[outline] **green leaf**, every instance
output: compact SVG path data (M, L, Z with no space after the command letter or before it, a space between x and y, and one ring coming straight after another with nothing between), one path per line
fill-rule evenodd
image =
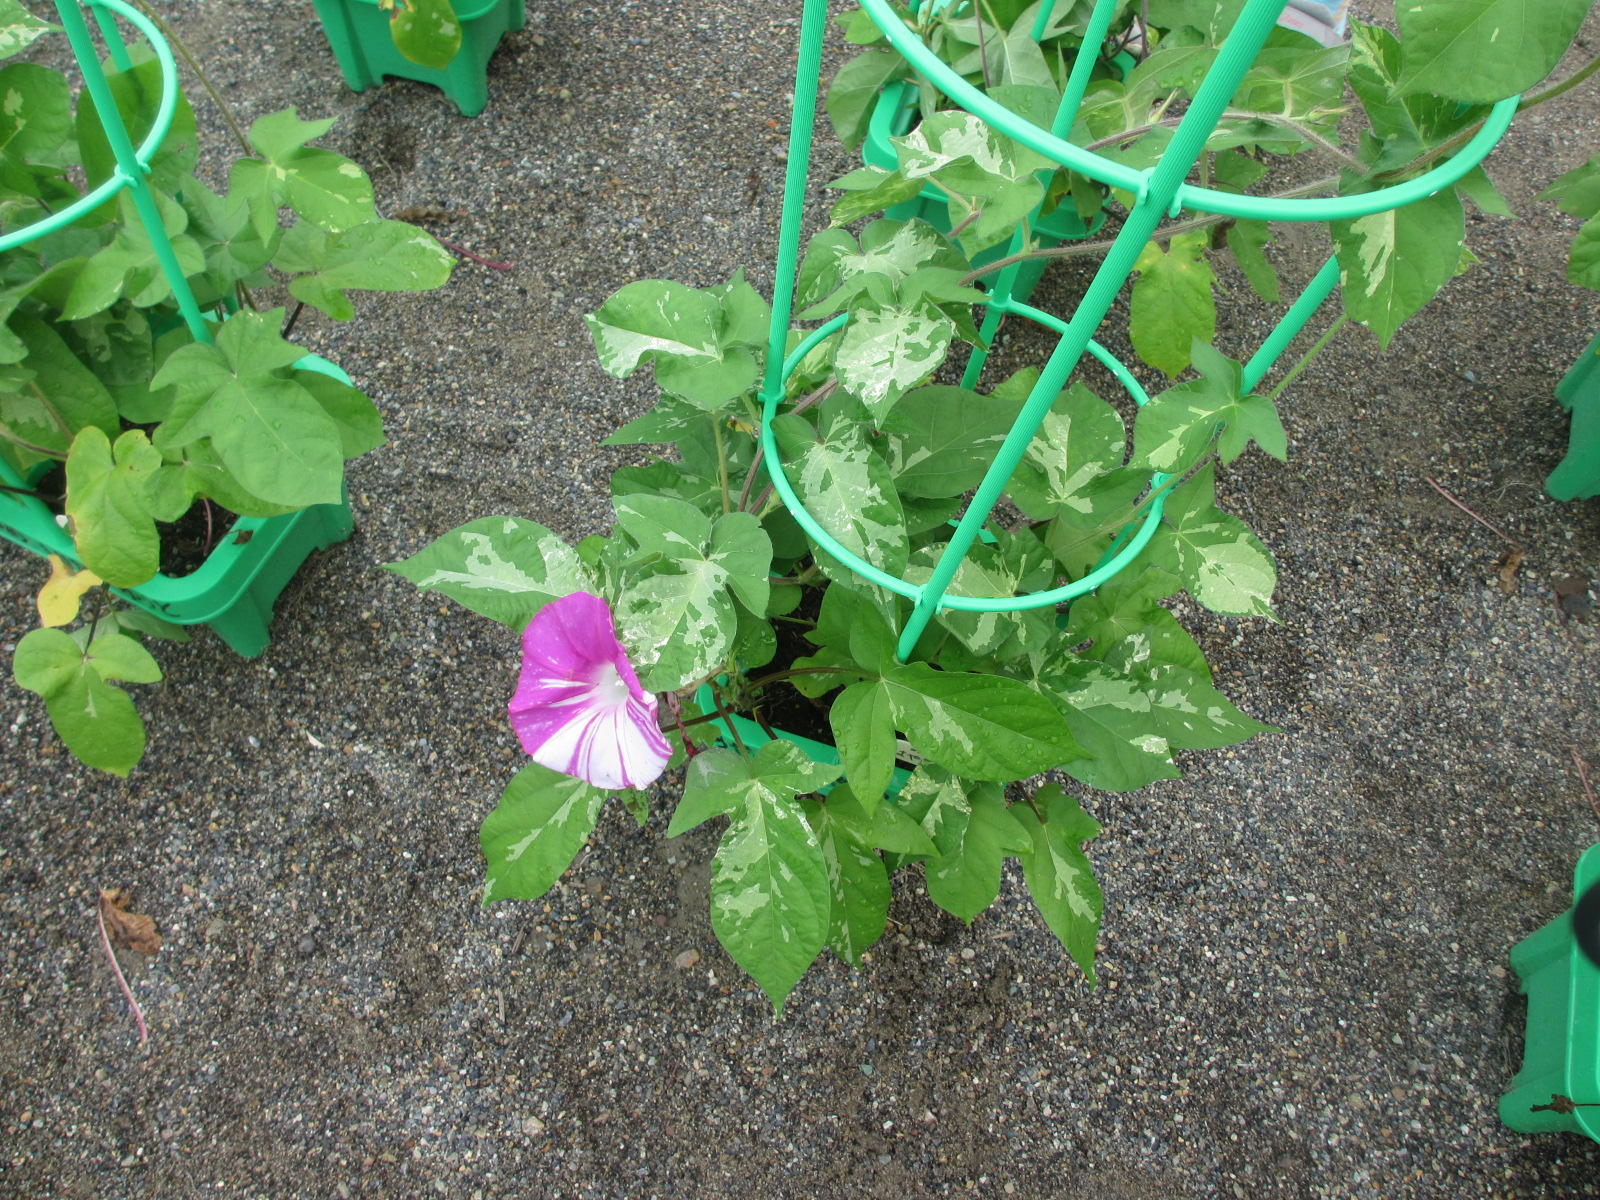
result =
M501 516L477 519L446 534L415 555L400 562L385 564L385 568L411 581L420 590L436 590L480 614L520 631L545 604L577 591L594 591L594 578L570 546L544 526L518 518Z
M690 763L684 795L667 833L673 837L718 814L732 817L715 857L711 897L711 919L716 936L736 963L756 980L780 1012L784 999L828 940L831 894L828 868L819 839L804 819L795 795L816 790L838 776L838 768L812 762L797 746L779 739L764 744L748 762L729 751L708 751Z
M923 663L890 667L883 678L896 728L904 731L914 748L926 757L967 778L1006 782L1034 775L1082 756L1060 713L1050 701L1023 682L992 675L941 672Z
M1261 299L1271 305L1280 302L1280 291L1277 273L1265 256L1263 248L1272 238L1271 229L1265 221L1237 220L1229 226L1226 237L1236 263L1252 288Z
M117 633L101 632L86 650L71 636L60 629L36 629L18 642L13 661L14 678L20 686L43 696L54 729L71 752L89 767L126 777L143 755L146 732L126 691L110 685L113 680L141 683L159 682L161 673L154 659L137 641Z
M1157 732L1150 699L1135 680L1119 675L1100 663L1078 661L1063 655L1041 674L1045 684L1058 699L1075 738L1091 756L1065 765L1064 769L1072 777L1099 789L1124 792L1142 787L1158 780L1181 777L1171 760L1169 740Z
M39 20L25 9L19 0L0 0L0 58L11 57L25 49L46 32L58 30L62 27Z
M340 454L347 459L357 457L383 445L385 441L381 415L369 397L358 388L319 371L297 368L291 378L312 396L337 427L340 439Z
M1460 201L1452 189L1445 189L1403 207L1363 217L1329 223L1340 267L1341 293L1347 314L1376 333L1381 347L1386 347L1399 325L1426 304L1456 273L1465 232L1464 212Z
M1138 276L1131 290L1129 332L1135 350L1144 361L1174 377L1190 364L1191 344L1196 340L1209 344L1215 336L1216 313L1212 287L1215 277L1204 253L1209 240L1208 231L1180 235L1170 238L1170 251L1163 251L1157 242L1145 246L1136 263Z
M846 549L887 573L900 575L909 559L909 538L905 530L903 513L889 467L864 437L863 424L844 409L844 415L828 424L821 435L802 417L782 415L772 422L781 460L791 484L811 517ZM819 562L830 577L851 576L825 555Z
M1027 854L1034 845L1029 831L1008 810L999 787L977 787L970 796L971 814L958 849L948 855L927 860L924 876L929 897L942 908L969 924L998 897L1002 864L1005 856Z
M61 309L61 319L72 320L91 316L107 308L124 296L140 307L151 307L171 297L171 282L162 269L155 245L142 223L130 195L126 191L117 198L120 226L111 242L88 259L74 281ZM198 244L184 233L189 218L183 208L159 191L154 196L179 267L187 278L205 271L205 257Z
M1041 788L1034 797L1034 807L1043 811L1044 821L1022 806L1013 813L1031 833L1032 848L1020 855L1026 883L1042 918L1084 973L1091 986L1095 986L1094 952L1103 913L1103 896L1081 843L1098 835L1102 827L1084 812L1077 801L1052 784Z
M151 131L162 93L162 77L159 63L148 48L140 46L130 51L135 63L130 71L108 70L106 77L119 113L135 147L140 146ZM199 157L195 116L187 99L179 91L168 132L151 159L149 180L158 189L172 194L180 190ZM117 164L92 96L86 89L79 97L75 124L79 153L89 191L116 173ZM116 210L115 203L104 206L107 217Z
M960 496L979 484L1010 429L1021 406L994 394L986 396L957 387L936 386L911 390L901 398L883 427L889 437L886 459L901 497L939 499Z
M605 439L603 445L667 444L676 442L709 418L706 410L679 397L664 393L652 408Z
M897 309L855 312L846 327L835 352L835 366L841 386L866 405L874 423L880 425L907 390L922 382L944 362L953 336L953 324L941 315L929 316L925 310L912 311Z
M488 863L483 903L504 899L534 900L546 893L565 872L594 829L607 793L591 784L530 762L507 785L496 808L485 818L480 833L480 845Z
M391 31L396 49L411 62L437 70L446 69L455 57L462 43L462 27L449 0L403 0L404 6L396 5L391 15Z
M299 120L296 107L291 107L260 117L252 124L247 138L267 162L278 163L286 161L309 142L326 134L336 122L334 117L310 122Z
M67 488L66 511L71 519L75 544L85 566L114 587L132 587L149 581L158 571L160 542L155 522L162 498L161 477L171 472L141 429L121 434L114 446L100 429L90 426L76 435L66 463ZM178 512L160 511L161 519L174 520L189 506L186 497Z
M417 291L441 287L449 278L455 261L432 235L404 221L375 220L344 229L327 238L317 252L313 274L300 274L290 281L289 294L337 320L350 320L355 314L346 290ZM274 262L286 271L300 268L287 266L281 253ZM284 240L286 250L293 234L303 226L297 225Z
M69 347L54 326L20 310L10 316L9 327L26 348L25 371L0 384L0 422L25 441L64 454L77 433L92 426L113 437L121 427L115 402L106 388Z
M1520 93L1550 74L1579 30L1589 4L1588 0L1431 0L1397 7L1396 13L1403 41L1405 68L1395 88L1399 95L1429 92L1460 101L1489 103Z
M756 356L745 345L724 341L727 316L717 295L666 281L650 280L627 284L584 320L594 339L602 368L616 377L626 377L642 364L654 363L659 386L710 411L752 387L760 372Z
M1586 222L1579 230L1573 241L1568 265L1567 276L1569 282L1592 289L1600 290L1600 216Z
M1600 214L1600 155L1565 173L1537 196L1539 200L1555 201L1562 210L1580 218L1588 219Z
M829 713L829 721L845 772L862 807L870 814L882 799L894 771L897 742L891 704L883 681L864 681L845 688L834 701Z
M303 357L303 351L278 336L284 309L266 313L240 311L222 325L214 345L193 342L174 351L151 382L151 388L173 386L176 396L172 413L156 432L155 445L164 452L182 448L200 437L209 437L218 456L241 486L267 502L298 507L339 501L343 472L341 429L305 387L276 373Z
M835 797L847 789L846 784L833 790L826 805L801 800L801 808L821 846L830 884L828 947L852 966L859 966L862 952L876 943L884 931L891 891L888 873L881 857L860 837L853 822L839 819Z
M864 52L846 62L838 71L828 88L825 101L826 111L841 142L851 151L859 146L865 137L873 108L884 85L907 74L910 67L897 52L887 49L873 49Z

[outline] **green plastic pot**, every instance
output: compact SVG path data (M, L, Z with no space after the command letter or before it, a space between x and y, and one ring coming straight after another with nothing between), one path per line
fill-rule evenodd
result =
M753 751L773 739L759 723L731 712L726 719L719 717L709 722L718 732L720 744L731 749L735 744L734 731L746 748ZM819 742L801 735L774 729L776 737L800 748L815 762L840 766L841 759L835 746ZM715 702L709 685L702 685L695 695L695 702L704 714L715 711ZM906 769L896 767L886 794L891 797L898 794L911 774ZM819 794L826 795L833 785L819 789Z
M386 75L432 84L442 89L465 117L479 115L487 105L487 64L505 33L522 28L525 22L524 0L456 0L454 7L462 28L462 44L454 59L443 69L428 67L409 61L395 47L391 33L389 15L378 7L378 0L314 0L314 5L348 86L357 93L378 85Z
M158 575L138 587L111 589L117 596L145 612L177 625L207 625L234 651L244 657L258 657L270 643L268 629L277 597L310 554L348 538L354 525L347 497L337 503L323 504L273 518L238 518L198 570L180 578ZM42 556L57 554L76 568L81 566L71 538L47 506L35 497L0 491L0 535ZM349 376L333 363L310 354L296 364L300 369L315 370L349 384Z
M1547 478L1545 490L1552 498L1564 501L1589 498L1600 494L1600 333L1598 333L1555 388L1555 397L1571 414L1568 452L1563 460Z
M1523 1066L1498 1104L1500 1117L1507 1126L1521 1133L1575 1132L1600 1143L1600 968L1582 954L1575 936L1571 909L1522 941L1511 952L1511 964L1528 999ZM1581 896L1600 880L1600 846L1591 846L1578 861L1574 877L1575 896ZM1556 1097L1565 1097L1579 1106L1566 1113Z

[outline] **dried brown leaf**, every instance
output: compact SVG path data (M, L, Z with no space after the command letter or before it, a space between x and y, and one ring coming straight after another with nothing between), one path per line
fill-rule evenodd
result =
M100 913L108 934L114 943L142 954L153 955L159 952L162 943L153 919L147 915L134 912L129 908L130 898L125 890L118 888L107 889L101 888L99 898Z
M1499 565L1499 585L1502 592L1508 596L1514 594L1517 586L1516 577L1524 561L1524 553L1519 549L1514 549L1507 552L1501 559Z

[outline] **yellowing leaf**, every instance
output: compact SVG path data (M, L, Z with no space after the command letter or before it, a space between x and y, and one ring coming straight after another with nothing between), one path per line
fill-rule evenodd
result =
M103 582L99 576L88 570L74 571L59 555L50 554L51 576L38 594L37 603L42 625L46 627L66 626L76 619L83 595Z

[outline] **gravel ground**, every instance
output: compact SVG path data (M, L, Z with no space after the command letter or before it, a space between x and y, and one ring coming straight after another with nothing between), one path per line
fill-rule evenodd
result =
M644 832L612 807L588 852L547 902L480 909L476 827L521 757L497 709L515 674L508 635L377 570L472 516L515 512L578 538L605 522L608 472L637 453L595 444L649 401L648 383L611 381L596 368L580 316L629 279L659 275L708 286L742 265L769 288L797 5L718 0L581 7L530 0L530 24L493 61L489 112L464 121L434 89L398 81L359 96L346 91L308 5L287 0L167 0L163 7L246 119L283 107L340 119L328 142L372 170L385 211L426 203L457 213L444 235L513 270L463 264L440 294L363 298L354 324L301 321L302 340L343 364L385 409L391 444L351 467L357 536L312 560L280 600L271 649L247 663L209 636L161 651L167 683L138 690L152 748L129 782L87 773L63 753L33 697L0 680L0 1191L15 1197L775 1197L851 1196L1528 1198L1600 1196L1600 1148L1570 1136L1523 1137L1500 1125L1494 1105L1520 1060L1522 1010L1507 951L1569 904L1572 863L1597 834L1572 758L1600 763L1598 630L1557 611L1553 578L1600 575L1600 505L1551 503L1539 489L1567 436L1551 389L1598 324L1595 297L1562 282L1573 223L1533 195L1600 145L1593 83L1527 116L1490 164L1521 219L1473 219L1470 242L1483 260L1381 353L1365 331L1348 331L1286 394L1291 463L1246 456L1223 490L1279 558L1279 624L1187 614L1230 696L1281 731L1232 750L1184 755L1185 780L1084 802L1107 828L1091 849L1107 898L1100 990L1091 993L1034 913L1013 870L997 907L966 929L902 883L890 934L859 973L826 960L800 983L781 1022L714 943L706 916L711 836L665 841L662 808ZM94 933L95 888L126 886L167 938L158 957L123 956L152 1029L141 1054ZM0 645L28 629L40 563L7 544L0 551ZM1514 536L1527 555L1512 595L1496 586L1502 541L1438 497L1430 476ZM1220 338L1235 354L1254 347L1264 320L1231 276ZM1273 251L1292 277L1308 278L1320 249L1308 232ZM1084 276L1061 267L1038 295L1064 309ZM212 148L225 147L216 112L197 99ZM1008 353L1037 354L1036 335L1018 330Z

